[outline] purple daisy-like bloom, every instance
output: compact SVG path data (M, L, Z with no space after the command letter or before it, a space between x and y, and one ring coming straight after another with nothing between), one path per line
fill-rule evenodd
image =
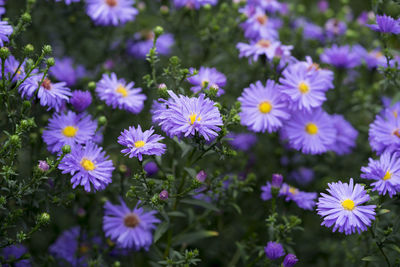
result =
M368 229L366 228L371 225L371 221L375 219L375 205L361 205L366 202L370 200L370 198L363 186L353 183L352 177L349 184L340 182L334 183L328 183L329 189L327 189L329 195L321 192L321 196L318 200L317 207L318 214L325 220L320 224L329 227L333 226L333 232L338 231L347 235L352 234L356 232L360 233Z
M326 35L327 33L328 38L335 38L342 35L346 33L347 27L346 23L335 18L332 18L327 21L325 25Z
M400 32L400 21L399 19L395 19L385 14L381 15L376 15L376 23L378 24L366 24L366 26L375 31L383 33L388 33L399 34Z
M72 147L76 144L82 144L94 137L97 126L97 122L92 120L91 115L79 114L78 115L71 111L66 114L54 114L52 118L49 119L49 124L43 132L42 136L44 141L47 145L49 151L53 153L60 152L64 145L69 145Z
M384 152L380 157L379 160L374 160L371 158L369 158L369 163L367 167L361 167L362 174L359 176L366 179L377 180L370 185L374 187L372 191L378 191L380 195L384 195L388 194L391 198L400 191L400 160L397 153Z
M314 178L314 172L311 168L301 167L299 169L290 173L289 178L293 180L297 183L301 185L306 185L310 183Z
M367 52L364 54L364 58L368 68L371 69L373 69L381 66L383 67L387 67L387 61L385 57L380 50L372 50L374 51Z
M283 71L283 77L279 80L281 84L280 88L283 93L286 94L291 103L291 107L295 109L309 111L313 108L320 107L326 99L325 92L331 88L329 87L325 75L320 75L320 72L307 68L301 61L300 63L291 65Z
M13 32L13 27L10 25L9 25L7 21L0 21L0 47L3 47L5 42L9 42L9 38L8 38Z
M154 35L152 32L146 32L144 33L136 33L133 40L129 41L127 45L127 50L129 54L137 58L141 59L145 59L147 54L148 54L153 45ZM159 36L156 42L156 50L158 54L163 55L169 55L171 52L171 48L174 44L174 39L173 35L169 33L166 33Z
M154 111L154 118L166 133L171 136L186 137L193 136L197 133L202 136L208 141L212 140L217 136L221 126L223 125L222 119L219 111L212 100L205 98L205 94L200 94L199 97L189 97L182 95L177 96L174 92L167 90L171 98L167 100L161 100L168 106Z
M302 30L303 35L304 39L309 40L317 40L321 42L325 41L324 29L319 26L309 21L304 18L299 18L295 20L293 25L295 29L297 29L301 28Z
M314 207L316 203L317 193L313 192L305 192L301 191L298 189L285 183L281 186L280 195L285 197L285 201L294 201L297 205L299 207L306 210L313 210Z
M279 11L277 12L282 12L283 7L283 3L279 3L278 0L250 0L246 2L248 2L248 5L254 5L260 7L265 11L273 13Z
M289 145L293 148L301 151L306 154L320 154L329 150L331 145L335 142L336 134L336 130L329 115L321 109L317 109L310 112L297 112L293 114L291 120L288 121L283 128L283 134L289 141Z
M280 42L276 41L273 41L265 39L261 39L256 42L257 41L251 41L250 44L244 43L238 43L236 47L239 51L239 58L245 57L249 58L249 63L256 61L257 61L260 56L264 55L268 60L272 60L274 57L278 47L282 49L286 49L286 52L290 51L293 48L289 46L281 46Z
M17 245L13 245L6 247L2 249L0 255L4 257L4 260L9 260L13 258L18 259L28 252L27 248L24 246L19 244ZM17 267L30 267L31 265L30 261L28 259L25 259L17 261L16 262L12 264L12 266ZM2 266L7 267L11 265L6 264Z
M134 0L86 0L87 8L86 6L86 11L88 15L96 24L104 26L117 26L122 25L129 21L133 21L138 13L137 9L133 7Z
M135 114L139 113L144 107L144 102L147 98L142 92L142 88L134 88L134 82L125 83L127 82L123 79L118 79L115 73L111 73L111 75L103 74L102 78L97 84L96 91L100 99L104 101L108 105L114 109L118 108L123 109Z
M290 115L287 109L287 104L284 97L279 90L277 84L271 80L267 80L265 87L259 80L254 84L250 84L250 88L245 88L242 94L238 99L241 103L241 111L239 114L241 118L241 124L256 132L263 132L267 131L270 133L276 131L282 126L284 121L290 118Z
M325 48L323 53L321 54L320 58L322 62L332 65L338 68L346 68L348 69L353 68L360 65L361 63L361 59L357 53L349 46L348 45L342 46L338 46L335 44L330 48Z
M71 181L73 189L79 185L83 186L86 192L91 192L92 186L94 191L104 190L108 184L112 182L111 177L114 169L113 162L109 160L102 148L97 146L94 142L89 141L82 145L76 145L72 147L71 152L64 157L58 167L62 172L63 174L70 173L72 176Z
M265 252L267 257L272 260L276 260L285 255L284 249L280 243L276 242L269 241L264 249Z
M5 73L7 78L11 79L12 76L15 75L13 79L13 82L19 81L24 79L26 75L25 70L25 62L22 63L20 67L20 63L18 60L17 61L13 55L11 55L6 59L5 64ZM1 73L0 75L1 77Z
M79 226L77 226L64 231L63 231L57 239L49 248L49 253L53 255L55 258L64 260L70 264L74 267L87 266L88 261L90 256L90 251L93 245L100 245L102 240L98 237L95 237L90 240L85 233L81 234L81 230ZM79 239L83 236L82 240Z
M298 263L298 257L297 259L296 255L292 254L287 254L284 259L283 263L283 267L291 267Z
M336 130L336 138L334 143L330 147L330 149L339 155L343 155L351 153L352 149L356 146L356 141L358 134L357 130L355 130L353 126L347 121L346 121L342 115L335 114L331 115L331 119Z
M56 112L59 112L69 100L69 98L71 95L71 90L67 87L65 82L53 83L46 77L40 85L39 84L43 78L42 74L37 74L26 79L21 85L18 89L22 96L23 97L27 97L29 100L34 94L38 88L37 96L40 100L40 106L47 106L49 110L53 108Z
M272 187L270 182L267 182L265 186L261 186L261 191L262 191L261 195L261 199L265 201L266 201L272 198L271 187Z
M155 224L161 221L155 217L156 211L145 212L141 206L139 209L140 200L133 210L129 209L124 201L120 198L121 205L113 205L109 202L106 202L104 206L103 228L105 235L115 242L116 242L118 247L125 248L131 248L137 251L143 248L147 251L152 243L152 231L156 228Z
M82 65L78 65L75 69L74 65L74 61L70 58L66 57L67 58L57 59L55 61L55 65L50 68L50 74L57 80L62 82L66 82L67 86L74 86L79 78L83 77L84 76L86 71L84 67Z
M257 142L257 137L255 134L251 133L229 133L226 138L230 138L229 143L232 147L238 150L245 151L246 151L250 150L252 146L254 146Z
M244 34L246 38L251 39L261 39L278 40L278 33L277 29L281 26L281 21L278 19L268 17L262 9L256 9L255 13L244 22L240 25L244 30Z
M224 74L220 72L215 68L200 67L200 68L197 74L186 79L192 84L191 90L195 93L200 92L203 88L206 89L210 89L210 87L214 87L218 89L217 96L223 95L225 91L221 88L225 86L226 82L226 78Z
M190 9L199 9L203 6L208 4L211 5L216 5L218 1L219 0L174 0L174 5L178 8L186 7Z
M70 5L72 3L76 3L81 1L79 0L56 0L54 1L59 2L63 1L66 5Z
M70 100L71 105L75 108L76 111L81 112L82 112L88 108L92 102L92 97L90 92L88 91L75 90L74 92L73 90L72 96Z
M381 113L377 115L374 121L370 126L369 131L369 138L370 144L373 150L380 154L386 149L390 147L400 147L400 117L398 116L399 112L397 103L392 107L384 109Z
M153 128L150 129L143 132L140 125L138 125L137 129L131 125L128 130L124 130L118 138L118 143L122 145L128 147L120 151L126 155L129 154L129 158L136 157L142 162L142 155L155 155L159 156L165 153L166 148L165 144L158 142L165 138L157 134L153 134L154 132Z

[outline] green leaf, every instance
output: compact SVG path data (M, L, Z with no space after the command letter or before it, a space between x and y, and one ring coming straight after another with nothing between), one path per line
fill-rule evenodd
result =
M191 176L191 178L195 179L197 174L197 172L192 168L184 167L185 171Z
M373 255L369 256L367 256L361 259L363 261L381 261L381 258L377 256Z
M192 205L199 206L203 207L203 208L215 211L219 211L219 209L214 205L210 203L196 199L184 199L180 202Z
M200 231L194 232L186 234L182 234L175 237L172 242L173 245L179 245L183 243L189 244L205 238L214 237L219 235L219 233L215 231L202 230Z
M172 212L168 212L167 214L172 217L186 217L185 213L177 211L170 211Z
M163 235L168 229L169 225L169 222L167 221L165 221L159 225L156 230L154 234L154 243L156 243Z

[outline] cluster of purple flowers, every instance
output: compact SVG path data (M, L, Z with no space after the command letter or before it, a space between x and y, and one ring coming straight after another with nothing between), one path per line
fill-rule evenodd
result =
M285 252L283 246L279 243L277 242L269 241L265 247L264 248L267 258L273 261L277 260L285 255ZM291 267L295 265L298 261L296 255L290 253L285 256L285 257L282 263L282 267Z
M134 34L134 38L127 42L127 52L134 57L140 59L145 59L147 54L148 54L153 45L154 37L154 33L150 31L144 31ZM163 55L169 55L171 52L171 48L174 43L174 39L173 35L169 33L161 34L157 39L156 44L156 50L158 54Z

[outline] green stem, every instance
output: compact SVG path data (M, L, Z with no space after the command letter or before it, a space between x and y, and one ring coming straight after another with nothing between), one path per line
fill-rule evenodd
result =
M392 267L391 266L390 262L387 256L383 250L383 246L382 243L376 240L376 236L372 228L372 225L369 229L372 236L375 241L376 244L379 250L383 256L386 262L388 267Z

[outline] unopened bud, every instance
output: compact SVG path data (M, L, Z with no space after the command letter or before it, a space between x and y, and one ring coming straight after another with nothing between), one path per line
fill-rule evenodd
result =
M67 154L71 152L71 146L69 145L64 145L62 148L62 152L65 154Z
M38 168L43 172L45 172L49 170L49 165L46 161L40 160L39 161Z
M162 200L167 200L169 195L167 190L162 190L159 194L159 198Z

